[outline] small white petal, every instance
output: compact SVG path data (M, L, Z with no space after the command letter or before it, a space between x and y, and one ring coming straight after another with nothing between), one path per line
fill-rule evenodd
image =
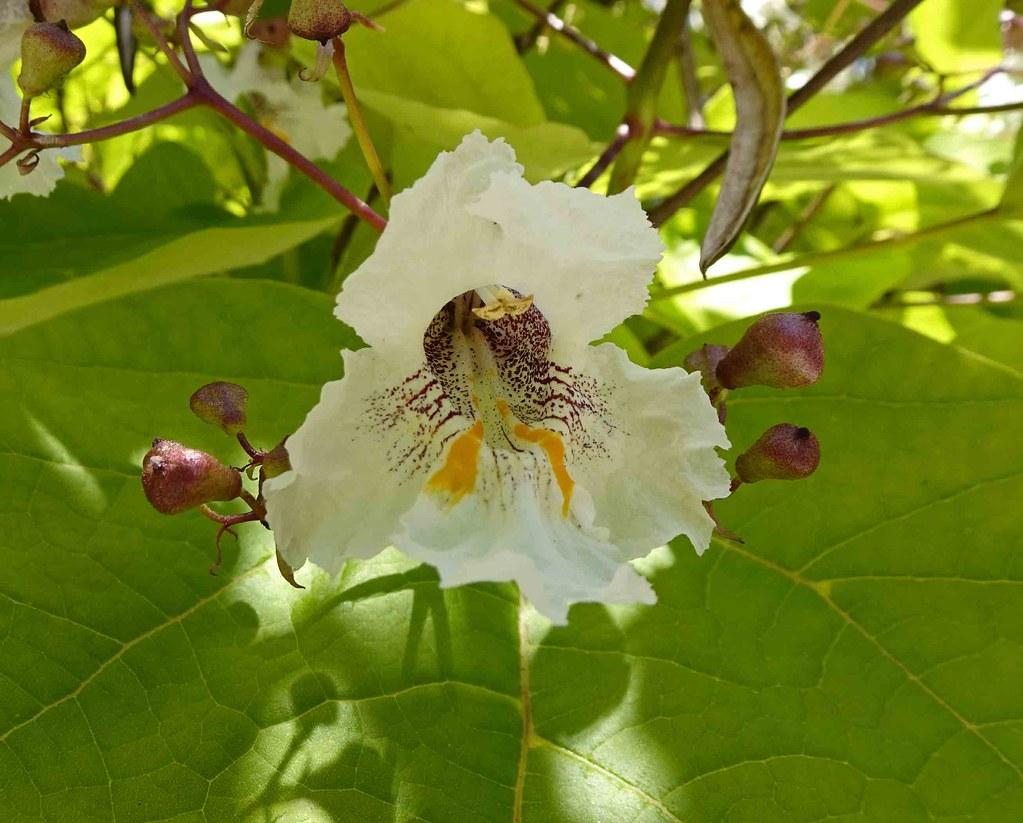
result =
M416 377L420 361L409 364L386 359L375 350L344 351L345 379L325 384L319 402L296 433L286 440L290 459L296 470L267 481L264 487L277 544L292 567L296 569L309 559L331 572L337 571L347 557L371 557L389 545L400 516L411 507L426 477L426 469L440 458L443 447L430 444L430 435L457 433L468 424L451 414L440 393L421 392L431 378ZM443 431L434 424L445 420ZM420 446L426 446L426 454L419 455ZM412 401L419 394L422 403Z
M453 152L441 154L424 177L392 200L390 221L372 256L347 279L335 312L373 346L416 348L419 343L416 330L425 328L440 305L462 293L492 283L503 283L535 298L535 302L565 342L581 344L600 337L625 318L641 310L647 299L647 287L663 247L631 191L610 198L556 183L527 184L509 146L501 140L489 142L478 132L472 133Z
M78 162L82 160L82 148L77 146L59 149L50 149L42 151L38 154L39 162L33 171L26 175L22 175L17 166L17 161L11 161L0 168L0 200L6 200L18 194L26 194L45 197L50 195L54 190L58 181L64 177L64 170L59 161ZM19 115L21 100L13 84L4 78L0 78L0 120L8 124L17 124ZM0 137L0 152L9 145L6 140Z
M701 502L728 496L730 479L715 448L728 448L730 444L696 373L690 374L679 368L649 370L633 364L622 350L610 343L584 349L575 364L580 373L597 375L607 390L605 394L606 414L615 422L605 438L603 458L571 462L569 468L574 478L592 494L597 514L596 523L608 529L610 541L620 547L629 559L644 556L653 548L681 534L688 536L699 554L708 547L714 524Z
M0 0L0 76L0 80L5 82L10 72L11 64L20 56L20 45L23 32L33 21L27 0Z

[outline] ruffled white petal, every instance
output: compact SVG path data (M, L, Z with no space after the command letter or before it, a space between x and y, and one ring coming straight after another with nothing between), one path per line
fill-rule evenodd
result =
M412 351L420 345L419 330L425 328L441 304L464 292L496 282L532 296L565 344L581 344L596 339L629 316L641 310L647 298L647 287L663 247L631 191L610 198L555 183L527 184L509 146L501 140L490 143L478 132L472 133L453 152L441 154L424 177L392 200L390 221L372 256L346 280L336 313L373 346Z
M568 469L578 483L587 489L594 501L597 525L607 529L610 542L618 546L627 558L636 558L684 533L700 554L708 547L714 525L702 502L728 496L730 479L716 448L729 448L729 442L697 374L690 374L679 368L648 370L633 364L621 349L609 343L583 349L573 363L581 375L594 375L608 389L603 393L607 417L612 423L603 439L603 454L600 459L569 460Z
M517 477L504 476L505 494L472 494L448 509L432 494L420 494L411 510L403 518L393 544L409 555L437 567L444 587L483 581L515 581L536 609L554 623L565 623L572 602L651 603L656 601L649 583L625 563L626 556L607 540L607 531L560 516L560 494L549 473L529 478L527 466ZM494 452L485 447L481 456L480 473L493 472ZM576 497L585 494L577 487Z
M0 200L7 200L17 194L27 194L46 197L54 191L57 183L64 175L64 170L59 160L74 162L82 160L82 147L69 147L61 149L50 149L40 152L38 164L32 172L26 175L20 173L15 161L10 162L0 168ZM0 79L0 119L9 124L17 123L20 107L20 99L13 82L4 77ZM8 146L7 141L0 137L0 151Z
M0 71L3 75L0 79L6 82L11 65L18 57L20 53L20 43L23 32L33 20L27 0L0 0Z
M268 514L280 550L295 569L308 559L331 572L338 571L347 557L371 557L390 544L400 516L411 507L431 467L444 451L438 439L433 445L423 432L442 437L466 427L465 421L454 416L436 431L428 415L432 410L427 403L410 402L425 381L414 376L419 364L387 360L375 350L344 351L345 379L325 384L320 399L297 432L287 439L287 447L294 470L265 483ZM449 416L446 408L431 419L437 422ZM427 446L426 457L420 457L417 449Z

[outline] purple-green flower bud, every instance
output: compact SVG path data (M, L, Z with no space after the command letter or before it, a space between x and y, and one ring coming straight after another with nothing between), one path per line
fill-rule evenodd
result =
M683 362L684 367L691 372L699 372L705 390L709 393L714 390L720 388L715 372L718 364L729 351L729 347L715 344L705 344L688 355Z
M818 440L809 429L789 424L779 424L768 429L750 449L737 458L735 466L738 478L745 483L752 483L767 479L790 480L805 478L815 471L820 461L820 448Z
M189 405L193 413L205 422L218 426L230 435L237 434L245 425L247 420L246 409L248 394L245 388L233 383L220 381L204 385L191 396Z
M824 359L823 340L817 324L820 316L817 312L783 313L767 315L754 322L739 341L717 365L716 376L722 386L731 389L754 385L761 385L776 388L794 388L812 384L818 379L823 369Z
M286 438L264 455L260 465L261 465L266 479L273 478L291 470L290 458L285 445Z
M352 25L352 16L350 12L340 0L292 0L288 16L288 24L292 33L302 38L324 43L345 33Z
M156 510L165 514L175 514L209 502L231 500L239 496L242 486L240 472L224 465L210 454L190 448L171 440L156 439L143 461L142 485L147 499Z
M17 82L25 96L29 98L35 97L48 91L60 83L69 72L84 60L86 53L85 45L77 36L69 31L67 24L62 21L58 23L34 23L25 30L21 43L22 66Z

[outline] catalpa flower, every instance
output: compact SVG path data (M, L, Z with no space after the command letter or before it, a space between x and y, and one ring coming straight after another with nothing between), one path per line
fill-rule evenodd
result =
M392 201L390 222L371 257L347 279L335 314L356 329L370 348L344 352L345 377L324 387L319 403L287 443L294 470L266 483L269 517L283 556L295 568L308 559L333 573L349 557L371 557L390 544L438 569L444 587L479 581L515 581L539 611L561 623L574 601L653 603L652 587L628 563L682 533L701 551L707 547L714 524L701 502L727 495L730 480L715 449L729 444L697 376L678 369L648 370L635 366L614 344L588 345L645 305L649 280L663 248L631 192L607 198L557 183L528 184L506 143L488 141L477 132L437 159L427 175Z
M258 44L249 42L243 46L232 69L225 69L212 55L203 55L200 60L208 80L219 93L233 102L248 94L256 116L260 123L312 160L332 160L347 143L351 135L344 104L337 103L324 105L320 85L294 79L288 82L283 67L267 67L260 62L262 49ZM271 152L267 152L267 180L261 205L264 210L276 211L290 167L286 161Z

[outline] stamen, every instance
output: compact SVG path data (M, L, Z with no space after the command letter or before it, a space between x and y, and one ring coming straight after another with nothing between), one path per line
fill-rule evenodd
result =
M502 286L493 285L479 288L474 291L484 305L472 309L473 314L484 321L495 321L507 316L519 316L528 310L533 304L533 294L518 298L508 289Z
M316 63L312 71L304 67L299 73L299 77L302 81L309 82L317 82L324 76L331 65L334 51L333 43L329 41L317 44Z

